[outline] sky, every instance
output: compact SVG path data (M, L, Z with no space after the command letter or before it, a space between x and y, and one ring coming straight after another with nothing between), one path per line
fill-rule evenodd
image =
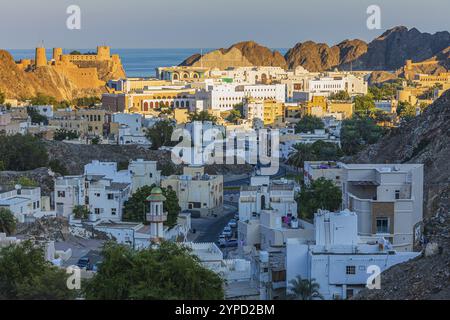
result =
M344 40L358 38L369 42L387 29L400 25L417 28L423 32L450 31L450 0L444 0L125 0L0 0L0 48L9 49L26 49L33 48L43 41L45 47L82 48L92 48L98 45L108 45L114 48L212 48L227 47L239 41L252 40L271 48L289 48L300 42L311 40L332 45ZM69 16L66 12L69 5L79 5L81 12L81 30L69 30L66 26L66 21ZM379 5L381 12L381 29L370 30L366 25L366 21L369 16L366 12L369 5Z

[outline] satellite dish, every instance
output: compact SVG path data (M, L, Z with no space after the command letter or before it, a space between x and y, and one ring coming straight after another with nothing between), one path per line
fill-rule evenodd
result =
M15 190L19 190L23 187L19 184L16 184L15 186Z

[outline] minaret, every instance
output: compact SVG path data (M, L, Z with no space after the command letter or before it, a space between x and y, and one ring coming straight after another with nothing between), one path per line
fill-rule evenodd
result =
M158 242L164 238L164 222L167 221L167 213L163 211L163 202L167 199L163 196L161 188L155 186L151 191L151 193L146 200L149 204L147 208L146 219L150 224L150 234L153 241Z

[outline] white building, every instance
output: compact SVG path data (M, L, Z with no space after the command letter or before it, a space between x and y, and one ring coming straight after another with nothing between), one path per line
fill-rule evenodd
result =
M130 162L128 169L131 176L132 189L132 193L134 193L140 188L147 186L156 185L160 185L161 179L161 171L157 169L157 161L147 161L142 159L138 159Z
M54 188L54 200L56 212L56 215L59 216L69 217L72 213L75 206L85 205L85 183L83 174L78 176L71 176L57 177L55 181Z
M341 187L342 183L342 177L343 173L342 164L338 162L330 161L304 161L304 168L303 172L304 176L304 182L306 186L310 185L314 181L320 178L325 178L325 179L333 181L335 185Z
M376 269L381 272L396 264L412 259L421 253L411 252L396 252L389 243L383 239L369 243L362 243L358 235L358 215L347 210L342 212L332 213L325 211L320 211L315 216L314 222L315 228L315 244L308 244L302 239L291 238L287 240L286 253L286 281L287 293L290 293L290 281L299 276L303 279L313 280L319 284L319 292L326 299L346 299L351 297L366 286L369 280L369 284L376 284L376 281L371 282L369 278Z
M237 105L243 103L244 98L251 98L267 100L272 100L285 103L286 99L285 84L263 85L248 85L226 84L220 84L218 85L208 86L203 90L199 90L196 94L196 99L205 101L203 104L205 109L223 111L232 110Z
M326 96L343 91L347 92L350 96L359 95L363 95L367 94L368 86L366 81L362 78L351 74L335 75L329 74L325 74L327 75L314 78L309 81L309 92L315 95L321 95Z
M183 168L183 175L180 176L176 175L169 176L161 181L161 187L171 189L175 191L178 197L181 210L191 210L191 212L195 212L202 216L221 213L223 209L223 175L209 175L204 173L204 167L190 166Z
M130 162L127 170L117 170L117 163L113 162L102 162L95 160L85 166L84 174L79 176L70 176L60 177L55 180L55 200L56 214L67 217L71 215L75 206L82 205L86 205L92 214L96 214L94 219L120 221L122 216L123 204L128 198L133 193L143 186L159 185L161 177L161 173L157 168L157 161L146 161L142 159L138 159Z
M21 223L34 220L35 216L41 214L41 191L40 187L22 187L21 185L17 185L14 187L6 187L0 188L0 208L5 208L10 210L14 215L17 220Z
M88 175L85 176L86 190L86 204L90 214L90 220L93 221L97 220L117 222L121 221L125 202L126 202L131 194L131 183L115 182L104 175Z
M239 201L239 217L242 222L260 214L262 210L265 210L271 208L285 215L290 214L295 217L297 216L297 203L295 200L295 194L296 186L294 182L286 180L270 181L270 177L266 176L257 176L251 177L250 186L241 186Z
M412 251L414 239L413 231L417 223L421 222L423 217L423 164L343 164L342 185L343 207L355 212L358 216L358 231L361 236L372 237L385 236L394 246L398 251Z

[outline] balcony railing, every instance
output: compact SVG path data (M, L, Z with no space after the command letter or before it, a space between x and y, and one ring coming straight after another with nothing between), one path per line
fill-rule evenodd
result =
M148 222L152 222L156 223L163 222L167 221L167 213L163 213L162 215L148 214L146 214L146 219Z

